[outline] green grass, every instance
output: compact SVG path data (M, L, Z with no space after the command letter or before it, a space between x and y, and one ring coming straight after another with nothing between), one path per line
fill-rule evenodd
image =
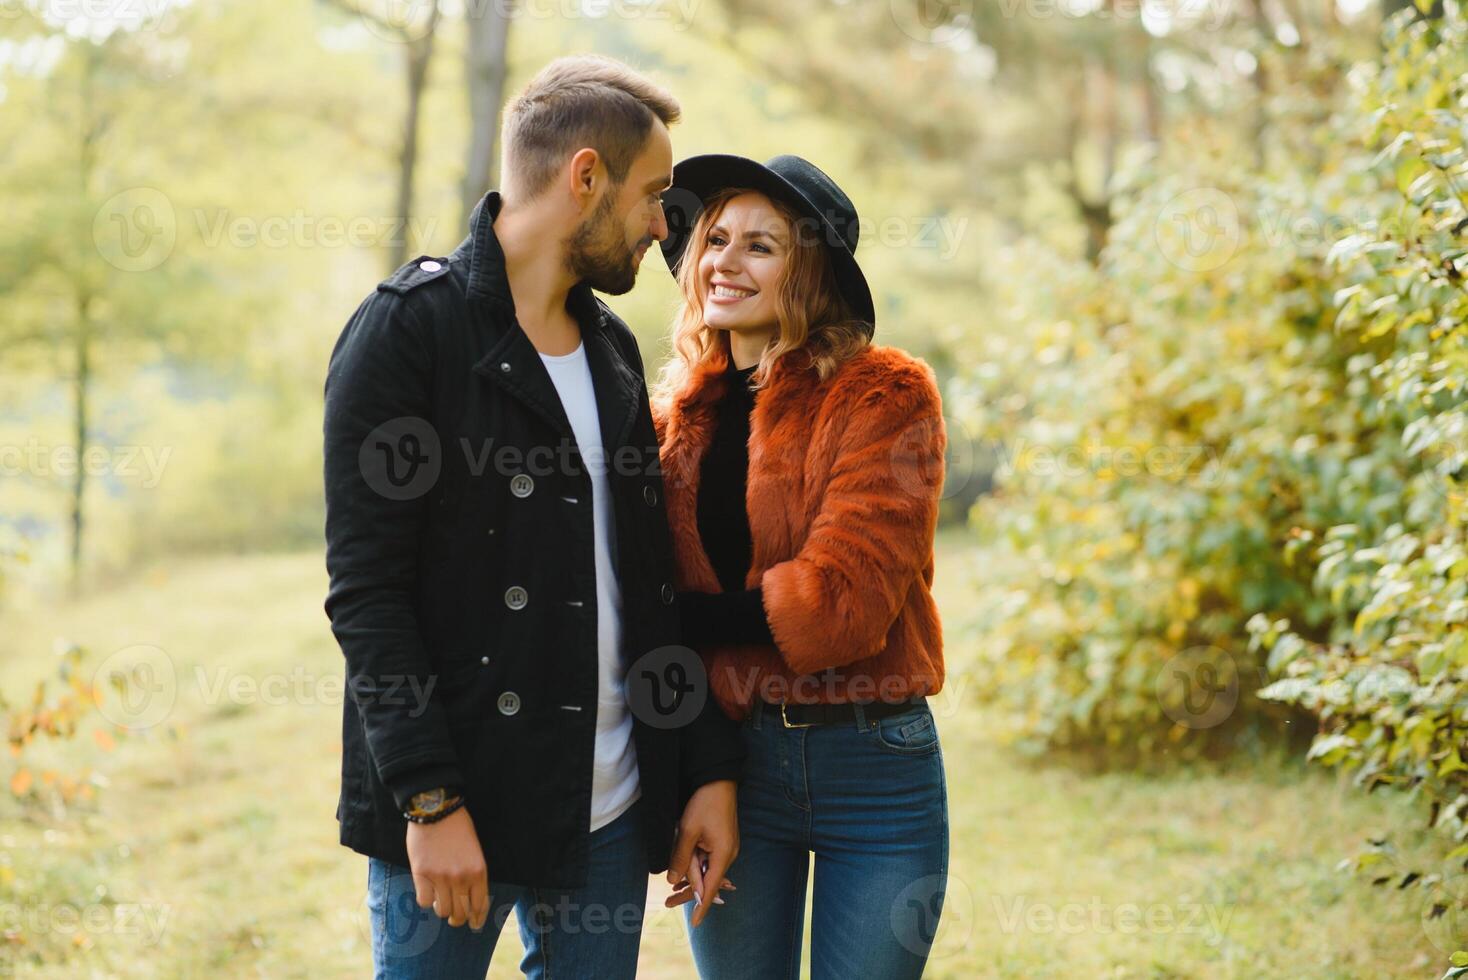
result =
M104 754L88 736L64 745L59 764L99 766L109 782L94 804L59 813L0 799L0 974L45 977L362 977L371 972L365 909L365 860L336 844L341 660L321 608L326 580L319 554L194 559L149 570L96 595L0 616L0 691L21 702L52 669L52 643L60 636L88 647L90 664L137 643L161 647L178 672L178 698L168 718L179 733L129 737ZM1194 768L1162 776L1096 773L1024 759L1001 746L986 724L985 709L964 696L965 650L949 642L951 687L935 702L949 782L952 854L949 896L929 977L1437 977L1447 960L1422 925L1420 899L1380 889L1335 868L1368 837L1391 832L1404 848L1403 865L1431 869L1431 842L1415 830L1422 816L1400 798L1367 797L1338 777L1285 757ZM653 880L641 976L672 979L693 976L680 916L660 908L666 887ZM972 579L992 573L962 537L944 536L939 580L946 619L960 621ZM280 677L284 699L206 699L205 690L236 677L256 682ZM502 937L490 977L518 977L519 943L513 926ZM119 917L84 929L66 919L66 907ZM5 760L0 775L8 781L15 760Z

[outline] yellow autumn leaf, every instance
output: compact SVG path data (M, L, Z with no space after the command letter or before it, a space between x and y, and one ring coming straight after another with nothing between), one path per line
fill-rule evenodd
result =
M32 784L33 780L32 774L28 769L22 768L15 773L10 782L10 789L13 795L19 796L23 795L28 791Z

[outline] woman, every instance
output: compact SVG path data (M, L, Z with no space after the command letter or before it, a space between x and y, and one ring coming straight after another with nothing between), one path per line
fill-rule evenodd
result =
M700 861L669 873L684 883L667 904L686 903L695 960L703 980L798 976L809 858L813 852L812 977L920 977L942 907L948 855L946 792L938 735L925 697L940 690L944 676L939 618L932 598L933 544L946 443L932 370L900 350L873 345L874 313L870 291L854 256L859 221L850 200L828 176L800 157L780 156L766 163L712 154L679 163L665 201L671 233L662 246L685 299L673 332L673 356L654 396L686 641L703 656L713 696L740 728L747 752L738 797L740 848L723 884L704 881Z

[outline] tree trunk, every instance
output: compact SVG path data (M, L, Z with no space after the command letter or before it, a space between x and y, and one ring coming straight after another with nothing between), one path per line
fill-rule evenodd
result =
M1141 52L1138 85L1142 109L1141 118L1141 138L1154 145L1161 144L1164 121L1164 109L1158 81L1153 68L1153 59L1155 44L1150 34L1144 30L1141 34Z
M419 124L422 100L433 51L435 34L440 16L436 3L430 14L430 20L424 35L407 43L406 79L407 83L407 103L404 116L395 219L401 223L399 232L391 242L389 257L389 271L395 270L405 263L412 245L413 189L419 142Z
M1108 239L1113 219L1110 194L1117 150L1119 120L1114 69L1107 58L1089 58L1072 80L1071 112L1066 127L1067 156L1070 172L1067 188L1086 230L1085 254L1088 262L1097 266ZM1088 182L1083 171L1085 160L1083 149L1088 140L1094 140L1097 151L1097 171Z
M76 450L76 462L71 492L70 537L70 582L74 593L80 590L84 531L84 502L86 486L86 467L84 462L89 443L89 392L91 377L91 346L92 340L91 299L84 287L77 297L77 331L75 337L75 363L76 371L73 383L74 411L74 438Z
M468 43L466 49L466 78L470 119L470 135L462 192L462 213L465 218L488 189L494 186L498 178L497 139L507 71L506 55L510 22L501 3L471 2L467 13Z
M1251 140L1254 152L1254 164L1256 171L1264 171L1268 160L1267 145L1270 122L1268 105L1272 86L1266 63L1275 40L1273 25L1265 9L1263 0L1252 0L1252 10L1254 25L1259 37L1259 47L1253 79L1255 89L1254 116L1252 125Z
M80 590L85 529L86 454L89 447L90 429L89 399L93 335L93 284L85 258L75 270L75 312L73 401L74 407L73 425L76 460L70 495L70 521L69 578L73 593ZM97 146L102 127L96 113L94 86L99 55L97 47L89 45L83 62L80 83L81 129L78 147L77 174L78 200L91 200L91 179L96 167Z

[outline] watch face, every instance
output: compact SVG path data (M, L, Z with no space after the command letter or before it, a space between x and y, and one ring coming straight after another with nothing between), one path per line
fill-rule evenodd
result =
M426 814L436 813L444 805L445 790L441 788L417 794L413 800L415 807L420 811Z

